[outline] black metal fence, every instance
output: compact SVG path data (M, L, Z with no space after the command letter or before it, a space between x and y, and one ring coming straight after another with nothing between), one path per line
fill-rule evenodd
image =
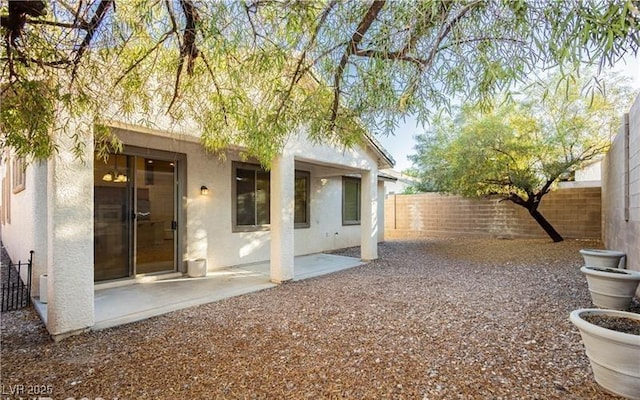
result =
M33 255L34 251L30 251L29 262L23 262L19 261L17 265L10 262L7 265L2 267L2 284L0 294L0 308L2 312L20 309L29 306L31 302L32 269ZM27 282L22 281L21 274L26 269Z

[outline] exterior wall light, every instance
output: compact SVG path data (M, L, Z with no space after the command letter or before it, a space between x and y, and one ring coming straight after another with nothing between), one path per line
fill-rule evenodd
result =
M208 195L209 191L209 190L206 186L202 185L200 189L200 194L204 196Z

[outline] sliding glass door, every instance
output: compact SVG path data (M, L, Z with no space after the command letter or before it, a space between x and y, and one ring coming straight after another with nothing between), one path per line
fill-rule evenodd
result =
M130 247L132 230L131 217L132 202L131 189L129 157L122 155L111 155L107 164L98 159L94 160L94 281L110 280L127 277L131 275L130 263L131 253Z
M96 158L94 172L94 224L95 228L94 247L94 272L96 281L110 280L140 275L176 271L177 177L177 161L155 157L146 157L134 155L111 155L107 163Z
M175 270L175 262L175 184L174 163L172 162L155 159L136 157L136 210L135 217L136 225L135 258L136 274L142 274L156 273Z

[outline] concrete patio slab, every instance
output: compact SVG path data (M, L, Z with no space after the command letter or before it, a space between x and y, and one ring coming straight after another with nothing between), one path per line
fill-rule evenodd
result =
M364 262L357 258L321 253L305 256L295 257L294 264L294 276L293 280L297 281L327 274L350 268L364 264ZM270 272L270 266L269 262L264 262L250 265L242 266L242 268L256 272L268 277Z
M269 262L260 263L227 268L209 272L206 277L196 278L183 277L131 284L117 287L96 288L94 297L95 323L92 330L100 330L141 320L197 305L205 304L278 286L269 279ZM311 278L354 267L364 263L359 259L329 254L314 254L305 256L296 257L294 261L294 281ZM34 305L41 318L46 321L47 305L35 300Z

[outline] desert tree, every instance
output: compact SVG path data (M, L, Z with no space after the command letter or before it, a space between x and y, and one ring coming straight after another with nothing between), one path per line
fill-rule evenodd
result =
M121 145L106 127L109 121L126 118L149 128L164 120L178 132L188 125L198 130L203 147L216 153L233 143L244 147L246 155L255 157L266 165L281 150L289 135L302 127L312 140L330 141L348 147L360 141L364 126L376 133L389 133L399 119L411 114L426 122L435 110L449 107L450 98L459 96L485 105L493 93L504 89L541 68L588 64L611 65L628 53L638 54L640 17L637 1L518 0L400 1L295 1L273 0L215 1L173 0L93 0L73 2L66 0L7 0L1 6L3 32L0 125L2 145L29 159L46 159L56 152L56 135L71 135L78 155L87 143L74 129L67 129L66 120L81 115L93 122L96 150L103 155Z
M496 196L525 208L554 242L563 241L562 237L538 210L543 197L551 191L558 180L568 176L606 152L620 123L619 110L629 106L634 95L621 77L608 82L603 80L600 90L592 91L585 80L563 80L560 75L554 75L546 81L535 83L494 109L486 111L473 106L463 106L455 118L443 116L437 120L428 132L416 136L416 153L410 156L415 169L419 171L424 185L436 188L440 191L472 198Z

